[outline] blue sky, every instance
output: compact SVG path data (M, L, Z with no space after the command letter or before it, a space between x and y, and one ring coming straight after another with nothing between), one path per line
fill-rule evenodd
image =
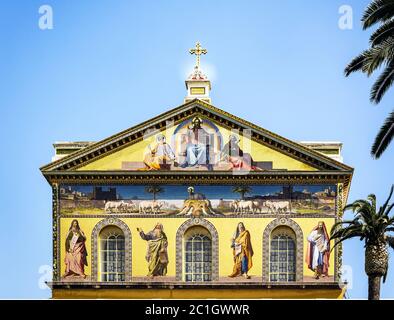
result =
M369 91L374 78L356 74L347 79L343 75L343 69L350 59L367 46L370 32L362 31L359 20L368 0L338 0L214 1L203 0L197 1L67 1L3 0L0 4L0 108L2 151L0 170L2 218L0 240L3 245L0 266L0 298L48 298L51 291L38 288L40 265L51 265L51 190L38 168L49 162L53 153L52 142L60 140L78 140L97 141L181 104L186 93L184 81L194 62L187 50L198 40L209 50L202 63L212 80L212 101L214 105L293 140L341 140L344 144L343 155L346 163L356 168L349 200L366 197L371 192L376 194L379 202L385 201L394 176L392 167L394 145L377 161L370 158L369 151L376 132L394 106L390 102L394 92L394 87L377 107L369 103ZM363 244L356 240L345 243L344 264L352 266L353 280L350 298L365 298L367 294L367 280L364 274ZM54 15L54 29L41 31L38 26L38 8L44 4L52 5ZM345 4L353 7L354 27L351 31L338 28L339 7ZM394 297L394 268L390 269L387 281L382 287L382 298Z

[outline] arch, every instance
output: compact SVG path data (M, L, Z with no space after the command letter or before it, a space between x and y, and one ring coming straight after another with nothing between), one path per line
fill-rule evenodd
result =
M210 232L206 228L193 226L187 229L183 239L184 243L183 247L184 249L184 255L183 253L184 260L183 273L184 281L189 282L193 282L212 281L212 238Z
M278 226L271 232L270 241L270 258L269 277L269 281L274 281L285 282L296 281L296 254L297 250L296 241L296 236L292 228L285 226Z
M298 282L303 281L303 250L304 252L303 243L303 234L302 230L298 224L294 220L282 217L284 218L278 218L270 222L265 229L263 233L262 246L263 250L262 257L262 278L263 282L269 282L269 274L270 252L270 241L271 233L277 228L282 226L290 228L294 232L296 239L295 238L296 246L296 281Z
M99 234L98 251L99 251L98 258L98 271L100 281L106 282L107 281L125 281L125 237L123 232L118 226L110 225L112 226L107 226L102 229Z
M174 132L174 135L176 135L181 129L185 127L185 125L191 121L194 117L190 118L189 118L181 122L177 127ZM220 133L220 131L216 124L209 120L205 118L203 118L203 123L207 123L216 131L214 132Z
M212 281L216 281L219 280L219 242L218 233L216 229L213 224L208 221L204 219L197 218L193 218L186 221L178 228L176 236L176 281L183 281L183 241L186 231L192 227L203 227L208 230L210 234L212 242Z
M98 281L98 242L100 233L105 227L109 226L113 226L117 227L122 230L125 240L125 282L131 281L132 269L131 267L132 263L131 264L132 237L131 232L127 224L119 219L115 218L108 218L102 220L96 224L92 232L92 256L91 260L92 270L92 281Z

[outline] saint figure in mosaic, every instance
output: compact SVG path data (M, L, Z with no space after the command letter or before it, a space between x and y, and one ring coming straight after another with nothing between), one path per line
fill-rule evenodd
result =
M315 279L319 279L322 275L324 277L328 276L329 261L330 255L330 248L329 237L324 222L319 222L317 226L312 230L307 239L308 241L307 251L306 258L306 262L310 270L314 271L315 275Z
M254 161L249 153L245 153L239 146L240 140L237 136L232 134L229 138L229 141L226 143L221 151L221 160L226 161L231 164L233 170L245 170L249 171L258 170L262 170L253 165Z
M64 277L75 276L79 276L83 278L87 278L83 269L88 265L87 260L87 253L85 245L86 237L84 233L80 228L78 220L73 220L69 229L66 239L65 247L66 251L65 262L66 268L65 272Z
M154 229L145 234L143 230L137 227L137 229L142 239L147 241L148 243L145 259L149 263L147 276L151 277L158 276L165 276L167 272L168 259L167 246L168 246L167 237L163 230L163 226L161 223L157 223Z
M145 170L169 170L171 166L175 161L175 155L170 145L166 141L166 137L162 134L158 134L155 139L157 141L147 146L147 151L144 156L144 163L146 167Z
M254 253L252 247L250 234L242 222L239 222L231 240L231 247L233 250L233 259L234 261L233 272L228 276L231 277L243 276L247 279L249 279L248 271L250 270L253 264L252 261L252 257Z

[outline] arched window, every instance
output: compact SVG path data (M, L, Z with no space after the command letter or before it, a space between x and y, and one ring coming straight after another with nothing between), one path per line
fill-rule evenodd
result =
M269 280L275 282L283 282L296 281L296 238L295 234L291 228L285 227L278 227L272 231L270 239L270 249L269 276Z
M125 237L123 231L119 228L115 226L108 226L101 230L99 237L100 239L99 255L100 259L100 277L101 281L125 281Z
M184 280L187 282L212 281L212 238L208 230L202 227L192 227L187 230L184 235L184 275Z

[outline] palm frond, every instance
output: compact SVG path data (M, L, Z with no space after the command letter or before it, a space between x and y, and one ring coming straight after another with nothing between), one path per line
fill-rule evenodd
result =
M394 80L394 61L390 61L382 73L375 82L371 90L371 94L370 98L372 102L377 103L379 103L386 92L391 86Z
M361 20L363 24L363 28L364 30L375 24L379 22L385 22L391 19L394 15L394 0L373 0L368 6L365 10L363 16Z
M388 236L387 239L387 243L393 250L394 248L394 237L392 236Z
M344 227L340 225L344 222L340 222L335 224L334 225L331 230L331 234L330 238L331 240L344 238L345 237L359 237L363 235L364 230L362 229L363 227L362 225L356 222L355 223L351 223L347 226Z
M386 211L385 210L385 215L387 215L387 217L394 206L394 203L393 203L389 206L388 207Z
M387 276L389 265L388 263L385 271L385 274L383 276L383 283L385 283Z
M372 147L371 149L371 153L374 158L378 159L383 153L387 148L391 142L394 136L394 111L392 111L386 119L383 125L380 129L376 137Z
M389 195L382 207L383 210L385 211L389 203L394 192L394 185L392 185L390 189Z
M349 210L351 209L356 215L356 217L361 217L365 222L369 222L372 219L374 212L372 209L371 203L366 200L360 199L361 200L357 200L350 204L346 206L345 205L344 211Z
M361 71L369 76L384 63L390 62L390 61L394 60L394 37L390 37L383 41L378 45L370 48L363 52L364 58L362 66Z
M336 238L338 239L335 243L333 247L332 247L330 251L331 251L338 245L346 240L357 237L361 237L361 233L360 235L355 234L353 235L354 234L350 235L340 238Z
M370 196L369 194L367 198L370 202L372 211L375 212L376 212L376 195L374 194L370 194Z
M363 53L353 59L346 67L344 71L346 77L348 77L351 73L362 70L362 69L366 55L366 51L363 52Z
M394 36L394 19L391 19L385 23L376 30L374 31L370 37L370 43L372 47L376 46L380 44L384 41Z

